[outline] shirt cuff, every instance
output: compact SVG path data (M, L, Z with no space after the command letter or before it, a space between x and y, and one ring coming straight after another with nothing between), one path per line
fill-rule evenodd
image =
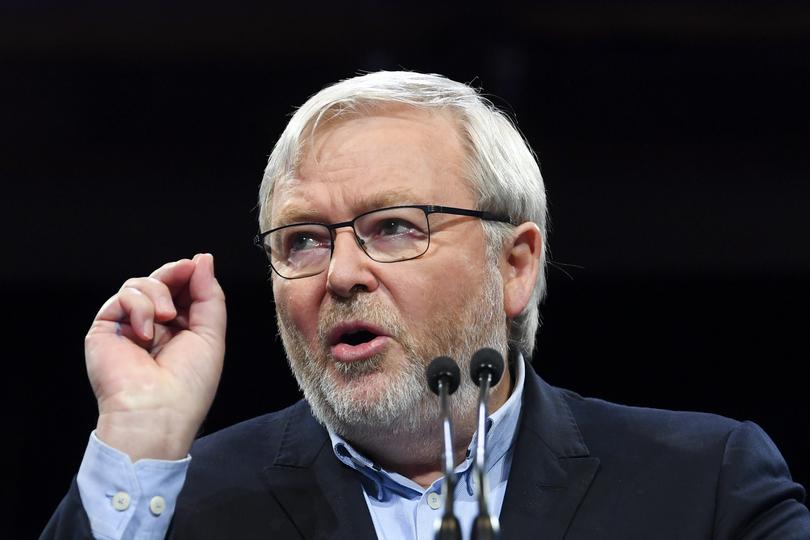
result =
M175 509L177 498L183 486L191 457L174 461L150 459L142 459L133 464L128 455L103 443L92 431L77 477L77 483L81 500L89 519L94 538L106 540L158 540L164 538Z

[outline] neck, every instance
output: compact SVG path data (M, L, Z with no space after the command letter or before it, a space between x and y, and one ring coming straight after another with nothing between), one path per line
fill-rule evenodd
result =
M433 423L414 432L399 432L394 434L377 429L372 433L354 434L346 439L356 448L386 470L398 473L412 480L424 488L428 487L437 479L443 476L443 441L441 420L437 419ZM477 409L453 415L453 427L454 467L465 461L467 449L477 428ZM492 391L488 400L487 411L490 415L504 405L510 395L512 383L509 370L505 370L502 379Z

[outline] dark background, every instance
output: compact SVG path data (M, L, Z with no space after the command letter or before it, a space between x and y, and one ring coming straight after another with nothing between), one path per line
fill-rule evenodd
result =
M70 484L95 421L95 403L83 369L83 337L97 309L127 277L146 274L164 262L203 251L213 252L229 304L228 354L220 390L204 430L210 431L293 402L299 396L277 341L266 267L250 240L256 229L256 194L264 163L291 110L324 85L363 70L403 68L440 73L479 85L515 116L540 158L550 200L552 265L535 366L548 381L586 394L635 405L707 411L760 423L779 445L798 481L810 484L807 377L810 282L810 113L810 6L801 2L541 2L500 6L471 3L441 6L408 2L294 3L281 7L262 2L221 5L206 3L29 2L21 0L0 5L0 176L4 185L2 287L6 376L5 496L17 539L35 537Z

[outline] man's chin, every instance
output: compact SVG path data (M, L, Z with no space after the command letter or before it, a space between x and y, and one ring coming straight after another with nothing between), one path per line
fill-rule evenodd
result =
M334 369L335 375L346 381L352 381L379 374L383 376L384 372L383 367L385 363L385 359L383 355L375 355L365 359L348 362L336 360L330 356L331 365Z
M399 391L404 386L414 384L401 371L401 367L385 355L378 355L367 359L350 363L332 362L322 375L325 379L321 385L325 397L337 407L350 408L356 411L368 411L369 416L373 416L373 411L388 407L390 415L391 400L401 402L403 395Z
M392 365L385 369L378 365L359 363L338 367L339 363L333 363L324 370L317 389L307 397L318 419L339 433L356 435L361 432L366 432L383 428L390 431L402 427L415 420L414 415L420 402L424 400L422 389L411 373L398 372Z
M378 369L370 369L366 371L353 371L347 374L337 371L328 375L332 378L330 388L339 399L343 402L353 404L359 407L371 407L385 397L386 390L392 383L390 375Z

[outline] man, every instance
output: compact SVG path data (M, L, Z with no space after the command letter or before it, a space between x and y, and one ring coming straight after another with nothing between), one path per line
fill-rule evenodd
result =
M225 305L209 254L167 264L148 277L130 279L100 310L85 341L88 373L99 404L99 418L76 481L42 535L50 538L178 538L432 538L442 484L438 405L424 381L425 365L435 356L450 355L466 370L473 352L488 345L509 358L509 368L489 396L488 440L490 512L500 517L504 538L810 538L810 520L801 486L793 483L778 451L759 427L713 416L623 407L547 386L530 367L544 282L546 205L543 182L532 152L509 121L469 87L434 75L380 72L344 81L315 95L295 113L271 155L260 192L260 244L269 256L279 329L291 368L306 398L294 406L192 441L214 397L224 355ZM476 509L475 486L470 474L477 388L466 378L451 400L458 476L456 509L466 538Z

